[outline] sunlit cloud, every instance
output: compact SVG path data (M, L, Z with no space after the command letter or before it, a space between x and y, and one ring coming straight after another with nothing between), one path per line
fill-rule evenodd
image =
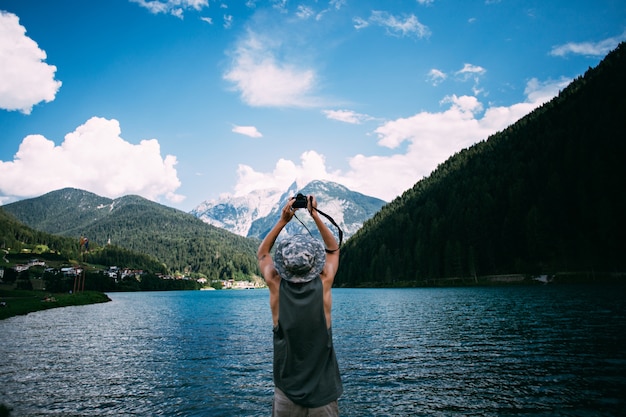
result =
M340 175L337 173L328 173L324 156L312 150L303 153L300 158L300 163L296 163L292 161L280 158L271 172L257 172L250 166L241 164L238 168L237 173L238 179L235 188L235 196L242 196L256 190L277 188L280 189L287 189L295 180L299 184L305 184L314 180L333 180Z
M418 18L413 14L402 17L398 17L384 11L372 11L369 19L365 20L358 17L353 20L355 29L362 29L372 25L380 26L386 29L387 33L393 36L404 37L408 37L425 38L429 37L431 33L428 27L419 22Z
M380 147L398 151L393 154L369 155L357 154L348 159L349 168L343 171L329 168L323 155L311 150L303 153L299 162L280 159L271 172L259 172L249 165L239 165L238 178L235 190L240 196L254 190L276 187L285 189L295 181L302 185L313 179L333 181L359 192L390 201L411 187L417 182L428 175L451 155L480 141L509 126L558 94L571 80L562 79L557 81L541 82L532 78L525 88L526 101L509 106L487 107L474 96L447 96L441 102L443 110L439 112L421 112L409 117L392 120L383 123L373 131ZM335 119L354 123L357 119L352 118L355 114L345 110L334 113Z
M301 18L308 18L314 15L315 20L319 21L323 19L325 15L334 11L338 11L347 4L347 0L330 0L328 3L328 7L318 12L314 12L310 7L304 6L299 6L298 9L299 13L301 11L301 7L304 7L304 9L309 9L311 14L306 13L304 14L300 14Z
M365 121L372 120L372 117L364 114L357 113L353 111L349 110L323 110L323 113L328 119L335 120L351 124L360 124Z
M347 4L347 0L330 0L329 3L330 8L334 8L335 10L339 10L344 6Z
M455 74L458 80L465 82L471 80L474 82L472 89L474 94L477 95L481 94L483 91L479 86L481 78L487 71L482 67L467 63L465 63L462 69L456 72Z
M263 136L257 129L255 126L241 126L235 125L232 130L232 132L240 134L254 138L259 138Z
M287 5L287 1L289 0L271 0L272 6L275 9L282 13L286 13L287 11L286 7Z
M279 61L274 55L274 49L280 48L280 44L249 31L246 37L238 45L232 54L233 58L232 65L224 75L224 79L234 84L234 89L240 92L243 101L250 106L263 107L306 107L318 104L316 99L312 96L315 85L316 76L314 70L302 67L296 63L284 62Z
M25 114L31 114L33 106L43 101L48 102L53 101L62 83L54 79L57 68L44 62L47 57L46 53L38 47L38 44L26 35L26 30L19 22L19 18L14 14L0 11L0 64L0 108L11 111L17 110Z
M462 69L456 72L456 75L461 77L461 78L465 79L482 75L487 71L482 67L467 63L465 63Z
M315 14L314 10L310 7L309 6L299 5L296 12L296 16L302 20L306 20L310 18L315 15Z
M537 103L542 104L547 102L550 100L571 83L571 79L562 76L559 80L553 81L540 82L537 78L533 78L526 83L525 94L527 95L529 103Z
M13 161L0 161L0 193L7 197L23 198L37 196L55 190L70 187L86 190L102 196L114 198L130 194L136 194L155 201L163 198L172 203L181 202L185 197L174 192L181 186L175 167L177 163L176 156L168 155L162 158L159 142L155 139L143 140L136 145L122 139L119 121L93 117L74 131L66 135L60 146L41 135L30 135L24 138Z
M232 27L233 21L233 16L231 15L224 15L223 19L224 19L223 27L226 29L228 29Z
M617 47L619 43L626 40L626 29L622 34L602 40L598 42L580 42L582 43L571 42L553 47L549 55L563 57L569 55L580 55L598 57L604 56Z
M209 6L208 0L130 0L154 14L167 13L179 18L182 19L185 10L194 10L199 11Z
M369 26L369 22L359 17L355 17L353 20L354 26L354 28L358 30L363 29Z
M447 77L447 75L442 71L434 68L429 71L427 79L432 83L432 85L436 86L442 83Z

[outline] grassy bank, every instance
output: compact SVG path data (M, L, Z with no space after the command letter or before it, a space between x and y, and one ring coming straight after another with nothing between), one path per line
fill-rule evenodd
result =
M53 308L100 303L110 301L110 298L104 293L92 291L87 291L75 294L59 293L50 293L42 291L12 290L0 289L0 320L19 315L24 315L33 312Z

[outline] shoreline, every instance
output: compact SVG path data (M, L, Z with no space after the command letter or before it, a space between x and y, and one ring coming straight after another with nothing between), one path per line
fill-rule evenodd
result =
M26 315L33 312L62 307L86 305L112 301L105 293L94 291L87 291L73 294L63 293L51 293L43 291L29 290L0 290L0 321L8 318L21 315Z

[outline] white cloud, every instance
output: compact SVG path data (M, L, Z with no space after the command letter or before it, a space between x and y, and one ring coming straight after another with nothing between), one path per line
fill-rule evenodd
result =
M560 90L564 89L573 80L563 77L560 80L554 81L541 82L535 78L529 80L525 89L525 93L528 97L528 102L542 104L548 101L558 94Z
M369 26L369 24L373 24L384 27L389 34L395 36L424 38L429 37L431 33L428 27L419 22L418 18L412 14L403 18L397 17L385 11L372 11L371 15L368 21L358 18L354 18L355 28L360 29Z
M208 0L182 0L182 4L192 8L196 10L200 10L205 7L208 7ZM179 1L181 0L176 0Z
M4 162L0 160L0 193L6 196L21 197L37 196L51 191L67 187L79 188L107 197L114 198L129 194L136 194L155 201L162 197L173 203L181 202L185 197L174 193L181 186L175 167L177 163L176 157L171 155L161 157L159 144L156 139L142 140L137 146L122 139L119 121L94 117L67 135L60 146L40 135L30 135L24 138L13 161Z
M184 14L183 9L179 8L176 8L171 10L170 14L182 20L184 18Z
M223 26L225 29L230 29L228 28L232 27L233 21L233 16L231 15L224 15L223 17L224 21Z
M330 0L329 3L329 5L330 7L336 9L334 10L338 10L340 9L347 4L347 0Z
M357 113L353 111L347 110L324 110L323 112L328 119L335 120L347 123L354 124L360 124L365 121L372 120L372 117L364 114Z
M169 13L172 15L182 19L184 11L191 9L199 11L206 7L209 5L208 0L129 0L145 8L154 14L165 13Z
M45 52L38 47L37 43L26 35L26 29L19 24L19 18L14 14L0 11L0 69L0 108L11 111L18 110L25 114L30 114L34 105L42 101L49 102L55 99L56 94L61 86L61 82L54 79L56 67L45 63L47 57Z
M240 134L254 138L259 138L263 136L257 129L255 126L241 126L235 125L232 130L232 132Z
M318 21L322 20L326 14L331 13L339 10L347 4L347 0L330 0L328 3L328 7L324 9L319 12L315 13L311 7L305 6L298 6L297 16L303 19L309 19L314 13L315 17L315 20Z
M486 73L486 69L482 67L471 64L465 63L462 69L456 72L455 74L458 80L465 82L469 80L473 80L474 84L472 88L474 94L477 95L482 94L483 90L479 88L480 78Z
M507 127L556 95L570 81L564 79L554 82L541 83L533 78L528 83L525 91L527 98L524 102L505 107L486 107L474 96L450 96L443 99L441 103L448 108L440 112L421 112L412 116L389 121L379 126L374 132L378 137L378 144L383 147L403 150L391 155L354 155L349 160L349 168L346 172L327 170L324 157L312 150L302 154L300 164L280 158L272 172L258 172L248 165L239 165L238 180L235 190L239 196L253 190L275 187L286 188L296 180L302 183L315 179L335 181L356 191L390 201L414 185L417 181L429 175L437 166L455 153L474 144ZM349 120L350 112L346 111L345 116ZM409 144L404 148L399 147L405 142Z
M250 106L285 107L306 107L315 105L317 100L310 95L315 85L315 72L311 69L301 68L297 65L284 62L278 62L274 55L274 49L278 49L280 45L263 38L252 32L248 32L247 37L241 42L233 53L234 57L231 68L224 75L224 79L233 83L242 96L243 101Z
M272 4L273 2L273 7L277 10L282 13L286 13L287 0L271 0Z
M155 0L152 1L148 0L131 0L131 2L134 2L147 9L152 13L156 14L161 13L165 13L171 8L166 1L165 3Z
M369 26L369 22L359 17L355 17L353 20L354 24L354 28L358 30L361 29L365 28Z
M296 12L296 16L301 19L306 20L310 18L315 14L312 8L308 6L300 5L299 5Z
M440 70L434 68L429 71L428 76L428 80L435 86L439 85L442 82L447 78L446 74Z
M301 156L301 162L299 165L289 160L283 159L279 159L274 167L273 171L265 173L255 171L251 166L240 164L237 173L238 179L235 188L235 196L242 196L256 190L274 188L287 189L295 180L300 184L305 184L313 180L331 180L339 174L328 173L326 169L325 157L312 150L303 153Z
M474 65L467 63L465 63L462 69L456 72L456 75L458 75L465 79L469 77L483 75L486 71L485 69L479 66Z
M398 147L403 141L409 141L415 146L421 146L426 153L431 155L438 148L437 143L444 141L448 145L451 141L462 143L469 142L468 137L481 136L485 133L481 131L477 132L475 115L482 111L482 104L473 96L452 96L444 99L441 104L450 104L450 108L444 112L438 113L422 112L407 118L402 118L387 122L375 130L379 139L378 144L391 149Z
M570 54L601 57L604 56L617 47L620 42L626 40L626 30L622 34L602 40L598 42L584 42L578 43L572 42L557 46L556 46L550 51L550 55L563 57Z
M474 80L474 87L473 89L475 94L478 94L482 91L478 89L478 85L482 76L487 72L483 67L467 63L465 63L461 69L453 73L458 81L464 82ZM447 74L441 70L433 68L427 73L427 79L435 87L447 79Z

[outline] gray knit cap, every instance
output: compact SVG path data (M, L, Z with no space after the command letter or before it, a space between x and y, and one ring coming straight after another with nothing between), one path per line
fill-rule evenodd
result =
M321 242L308 235L301 234L281 240L277 245L274 257L275 266L281 278L294 283L301 283L308 282L319 276L323 269L325 262L325 252L324 247Z

